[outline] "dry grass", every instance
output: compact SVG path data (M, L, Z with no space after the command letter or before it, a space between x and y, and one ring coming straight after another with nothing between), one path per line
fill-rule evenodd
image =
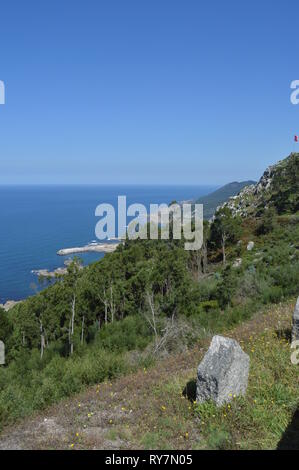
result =
M188 352L172 356L158 362L150 369L144 369L111 382L102 383L75 397L63 401L44 412L24 421L13 428L7 428L1 436L0 448L71 449L181 449L216 448L275 448L290 423L294 409L298 404L298 368L290 364L289 345L286 338L295 302L272 306L263 314L259 314L249 321L224 334L238 340L251 357L251 367L249 389L245 400L234 400L229 408L217 409L210 404L200 408L192 402L193 387L197 366L208 346L208 340ZM189 382L187 393L183 392Z

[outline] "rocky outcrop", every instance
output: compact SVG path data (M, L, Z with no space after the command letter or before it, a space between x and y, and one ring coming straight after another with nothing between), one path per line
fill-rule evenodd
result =
M237 341L220 336L214 336L209 349L203 359L198 368L197 385L196 396L197 402L201 403L210 400L215 402L219 406L227 402L231 401L233 397L245 394L247 389L250 359L248 355L244 353Z
M58 268L53 271L50 271L46 269L34 270L31 271L31 272L39 277L44 278L54 278L65 275L68 273L67 268Z
M5 311L9 311L11 309L16 305L21 302L19 301L8 300L5 304L0 304L0 307L4 309Z
M295 211L299 202L299 153L294 153L285 159L280 161L276 164L267 168L257 184L247 186L236 196L229 198L223 205L218 207L217 210L221 208L228 207L234 215L240 215L241 217L254 216L261 211L271 206L275 206L279 204L291 204Z
M91 243L85 246L72 248L60 249L57 253L57 255L62 256L90 252L106 253L110 253L116 250L116 249L120 243L118 242L116 243Z

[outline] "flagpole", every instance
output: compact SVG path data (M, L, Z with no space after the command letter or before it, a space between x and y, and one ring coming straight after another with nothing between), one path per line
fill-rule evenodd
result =
M298 135L296 135L294 136L293 145L293 153L296 153L296 144L297 144L299 140Z

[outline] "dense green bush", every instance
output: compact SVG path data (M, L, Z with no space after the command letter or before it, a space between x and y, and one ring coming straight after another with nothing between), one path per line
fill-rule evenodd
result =
M57 354L49 360L45 359L41 361L39 351L34 350L23 357L12 362L9 367L0 369L0 428L4 423L29 414L34 410L43 408L63 398L78 392L88 385L95 384L114 377L126 372L129 368L122 354L108 351L96 343L85 349L82 355L77 354L66 359Z
M119 322L111 323L103 327L96 338L96 343L107 350L120 352L134 350L143 350L148 344L152 338L152 332L142 316L132 315Z

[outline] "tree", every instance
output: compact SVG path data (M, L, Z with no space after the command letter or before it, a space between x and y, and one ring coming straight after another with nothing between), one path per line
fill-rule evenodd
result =
M195 264L195 267L198 281L207 273L208 261L208 242L210 235L210 226L208 221L204 221L203 226L203 241L202 246L199 250L191 251L191 259L193 264Z
M69 264L67 269L68 273L65 278L65 282L67 286L71 288L72 293L71 308L71 314L69 322L69 339L70 353L72 356L74 349L74 333L75 323L76 305L77 285L81 268L81 262L78 258L74 258L73 262Z
M12 332L12 325L9 319L9 317L6 311L0 307L0 340L1 340L5 343L11 334Z
M154 298L153 292L148 290L146 293L146 301L148 305L148 309L143 312L145 318L148 323L154 334L154 341L155 343L153 351L154 355L158 353L165 345L170 334L174 328L174 313L170 319L164 319L165 326L162 330L161 327L161 314L159 306L156 305ZM161 337L159 332L160 328L161 330Z
M231 211L228 207L224 207L219 209L215 216L214 220L211 226L211 230L210 239L212 243L216 246L221 246L222 251L223 263L225 266L226 262L226 247L228 243L233 243L237 241L241 234L241 220L239 216L234 217Z

